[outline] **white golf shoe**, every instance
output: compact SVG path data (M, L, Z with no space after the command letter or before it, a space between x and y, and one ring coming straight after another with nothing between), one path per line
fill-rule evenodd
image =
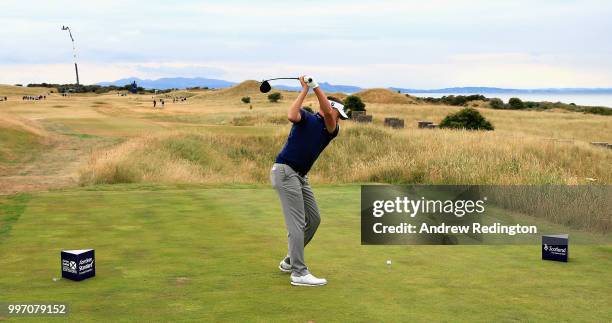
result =
M318 286L322 286L327 284L327 280L322 278L318 278L314 276L311 274L306 274L308 275L301 276L297 276L291 275L291 284L297 286L307 286L311 287Z
M284 259L280 261L278 268L281 269L279 270L285 273L291 273L292 271L292 269L291 264L290 264L285 261L287 258Z

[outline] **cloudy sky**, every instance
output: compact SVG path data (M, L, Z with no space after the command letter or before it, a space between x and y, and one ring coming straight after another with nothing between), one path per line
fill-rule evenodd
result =
M233 81L295 75L305 73L335 84L349 84L370 87L398 86L416 88L434 88L452 86L491 86L524 88L547 87L612 87L612 1L582 0L501 0L321 1L155 1L149 0L55 1L2 0L0 14L0 83L74 82L70 37L60 29L62 25L71 26L76 40L81 83L92 83L128 77L153 78L177 76L219 78Z

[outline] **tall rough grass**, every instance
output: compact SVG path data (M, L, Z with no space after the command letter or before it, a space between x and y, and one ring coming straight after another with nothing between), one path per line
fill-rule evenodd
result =
M604 183L612 183L612 153L581 143L562 143L542 140L536 137L511 137L504 133L445 130L426 131L409 129L402 131L392 131L376 126L355 125L348 123L343 126L338 138L333 141L314 166L309 176L312 182L329 183L367 182L421 184L573 184L586 183L588 178ZM201 133L186 131L157 134L132 139L109 150L93 152L87 165L81 172L81 184L146 182L249 183L267 183L269 169L286 138L286 129L282 128L272 135L227 134Z
M481 186L482 194L488 197L489 201L504 208L544 219L567 226L609 234L612 229L612 187L605 185L578 185L574 186L558 185L549 185L537 186L527 185L497 186Z

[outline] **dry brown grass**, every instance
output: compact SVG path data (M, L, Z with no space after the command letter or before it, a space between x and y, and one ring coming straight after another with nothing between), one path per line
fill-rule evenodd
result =
M96 148L81 172L81 184L127 182L212 182L267 183L270 166L285 140L290 126L285 119L286 107L298 96L296 92L281 91L284 99L279 103L269 103L266 94L259 93L257 81L247 81L234 88L219 90L180 91L168 95L189 96L187 103L167 103L164 110L151 109L152 95L131 95L123 98L114 94L62 97L54 95L42 102L8 102L0 119L8 120L15 116L25 124L39 129L87 134L124 142L110 149ZM612 122L610 117L566 112L508 111L479 108L480 112L496 126L494 133L417 129L417 120L440 121L449 113L458 111L459 107L420 104L374 103L366 101L368 113L374 116L374 124L367 126L343 122L340 135L323 154L311 172L311 181L322 183L371 182L414 183L478 183L482 184L585 183L591 177L597 183L611 183L612 151L588 145L590 141L612 141ZM372 90L374 101L392 102L399 97L408 97L388 90ZM381 126L385 117L405 118L406 130L390 130ZM319 104L311 93L304 102L316 110ZM245 105L239 100L243 96L251 96L251 104Z
M52 91L57 92L56 88L51 88L29 87L21 87L9 85L4 85L0 84L0 96L5 97L3 96L11 97L11 98L20 96L29 95L46 95Z
M562 224L566 226L609 234L612 230L612 191L609 186L601 185L570 186L560 185L531 186L527 185L518 185L516 186L493 186L481 187L481 193L497 206L532 216L546 219L552 222Z
M50 140L46 131L26 119L4 113L0 113L0 176L12 175L20 168L21 164L31 161L37 157L45 146L49 145ZM0 191L4 185L3 180L0 180Z
M326 183L367 182L443 184L569 184L588 183L587 178L594 178L603 183L612 182L612 174L608 171L612 161L610 152L582 143L568 144L551 141L542 142L538 137L514 138L498 133L442 130L425 131L413 129L396 132L377 126L365 126L347 123L343 125L341 133L317 162L310 176L313 182ZM108 151L95 153L82 173L81 184L128 182L174 182L178 181L197 182L266 183L269 168L287 136L283 128L271 136L184 131L154 135L133 139Z
M47 138L49 133L38 124L30 120L14 115L0 112L0 128L8 128L20 131L24 131L33 134L42 138Z
M589 114L546 111L510 111L478 108L479 112L494 124L496 133L502 133L506 136L514 137L519 139L525 136L531 136L540 137L543 142L547 139L570 139L574 142L580 142L603 141L612 142L612 117ZM428 120L438 124L444 117L450 113L456 112L463 107L457 107L434 105L377 104L368 104L366 108L374 117L374 122L382 125L384 117L397 117L405 119L406 127L416 129L418 120Z
M259 89L260 85L259 81L251 80L247 80L235 86L228 88L219 90L212 92L214 95L221 96L251 96L255 93L260 93Z

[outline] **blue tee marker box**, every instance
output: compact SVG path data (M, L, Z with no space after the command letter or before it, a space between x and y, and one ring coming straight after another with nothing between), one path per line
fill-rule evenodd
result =
M62 277L76 281L80 281L95 276L95 254L93 249L85 249L81 250L61 250L61 259Z
M548 260L566 262L568 261L568 253L569 249L568 246L569 238L567 234L561 235L546 235L542 236L542 260Z

